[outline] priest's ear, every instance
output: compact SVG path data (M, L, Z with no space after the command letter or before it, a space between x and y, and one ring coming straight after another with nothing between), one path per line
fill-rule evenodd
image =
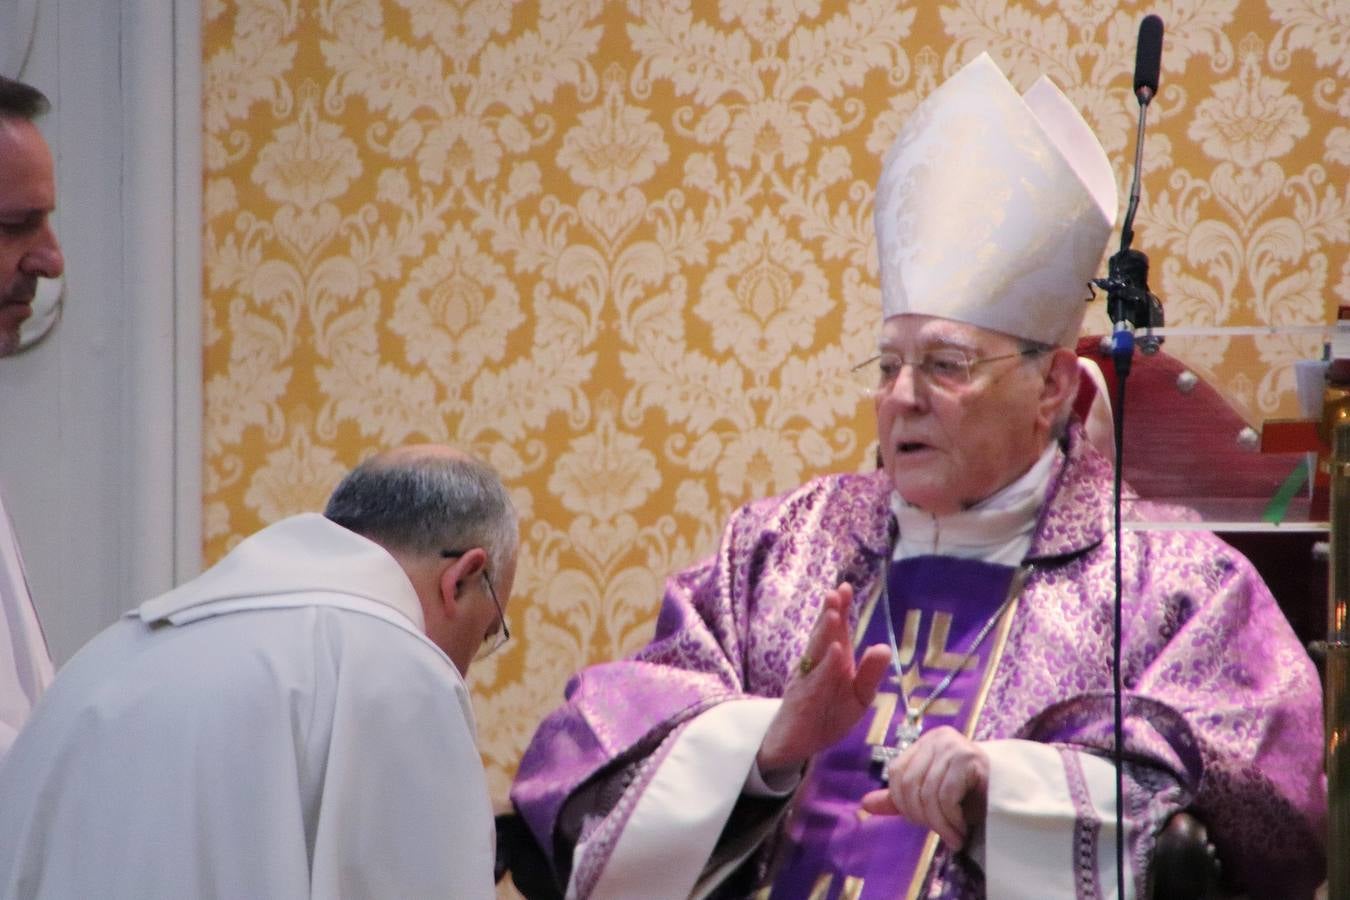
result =
M485 573L488 561L486 551L479 546L463 551L446 551L442 553L443 561L439 581L440 598L446 615L452 618L458 609L458 599L461 594L473 588L473 580L480 577Z

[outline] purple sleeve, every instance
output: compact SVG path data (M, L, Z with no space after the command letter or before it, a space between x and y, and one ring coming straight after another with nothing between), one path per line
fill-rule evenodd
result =
M718 555L668 578L652 641L631 659L590 666L572 678L566 687L564 704L542 722L526 751L510 795L561 880L570 867L571 848L579 836L607 817L624 815L623 798L635 781L642 780L660 757L662 745L677 728L712 705L744 694L739 663L741 639L731 607L734 584L745 579L734 572L737 524L748 516L743 509L726 529Z
M1200 815L1225 867L1225 880L1252 896L1310 897L1324 876L1325 783L1321 770L1322 698L1316 670L1266 587L1246 560L1211 535L1139 536L1139 566L1132 589L1140 600L1127 605L1125 658L1127 786L1126 812L1132 819L1160 826L1171 812L1189 807ZM1110 757L1113 745L1111 692L1090 689L1048 707L1018 731L1018 737L1060 744ZM1145 860L1153 837L1146 830L1133 858Z

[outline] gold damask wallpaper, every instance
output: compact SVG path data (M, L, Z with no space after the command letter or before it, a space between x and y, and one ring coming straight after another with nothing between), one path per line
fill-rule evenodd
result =
M743 500L791 488L817 472L870 466L871 412L847 368L869 355L880 313L870 208L880 160L905 114L963 62L987 50L1021 89L1048 72L1097 128L1127 196L1137 109L1130 87L1138 20L1155 11L1167 22L1161 93L1150 109L1144 188L1135 245L1152 256L1152 283L1174 325L1323 323L1350 293L1350 4L1315 0L1200 0L1142 4L984 0L906 4L888 0L792 0L523 2L476 0L205 0L205 554L211 562L251 531L293 512L318 509L341 473L372 450L413 440L453 441L494 463L522 511L524 547L509 617L518 639L471 673L491 787L500 801L530 732L578 666L630 652L649 636L664 574L710 551L727 513ZM1175 348L1254 420L1283 410L1293 359L1316 354L1315 337L1241 354L1219 342ZM1107 327L1100 302L1089 323Z

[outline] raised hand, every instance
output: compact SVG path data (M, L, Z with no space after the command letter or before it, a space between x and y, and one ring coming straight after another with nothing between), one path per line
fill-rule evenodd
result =
M757 760L760 771L765 773L799 767L814 754L843 738L870 706L890 660L890 648L879 644L868 647L855 665L849 621L849 609L854 599L852 586L845 583L826 593L800 663L787 683L780 708L762 741Z
M862 807L872 814L901 815L915 823L932 829L953 850L962 849L969 837L972 829L983 823L986 814L989 771L988 757L977 744L949 726L942 726L924 734L910 747L889 763L889 787L870 792L862 798Z

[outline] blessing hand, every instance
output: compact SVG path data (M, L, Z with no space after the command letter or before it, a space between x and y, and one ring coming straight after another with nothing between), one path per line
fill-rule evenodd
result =
M779 711L771 723L761 744L757 759L760 771L765 773L799 767L814 754L843 738L870 706L890 660L890 648L879 644L867 648L855 665L848 614L853 598L852 585L845 583L827 592L800 662L795 668L786 686Z
M972 829L983 823L986 815L989 772L989 760L983 749L952 727L942 726L924 734L910 747L891 761L888 768L889 787L870 792L862 798L862 808L873 814L903 816L913 822L931 829L953 850L962 849Z

